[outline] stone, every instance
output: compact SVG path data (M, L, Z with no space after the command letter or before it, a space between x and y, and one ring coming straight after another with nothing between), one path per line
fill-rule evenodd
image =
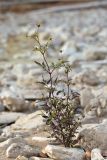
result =
M21 143L26 144L26 142L23 138L19 137L14 137L16 138L10 138L5 141L0 143L0 149L5 150L12 144L15 143Z
M80 94L81 106L85 108L87 105L88 103L89 105L90 100L94 98L94 94L92 92L90 88L83 88L85 89L81 90Z
M39 148L32 148L31 146L21 143L17 142L19 143L13 143L7 148L6 152L6 156L9 158L16 158L20 155L27 157L36 156L40 153Z
M96 116L95 112L91 112L90 110L91 113L90 114L88 113L86 114L85 112L85 115L83 119L82 120L82 125L87 124L89 124L90 125L99 123L101 117Z
M102 150L101 152L102 156L107 158L107 150Z
M91 160L107 160L104 158L103 157L101 154L101 150L97 148L96 148L92 150L91 153Z
M48 157L47 154L46 154L42 152L39 154L39 157L43 158L47 158ZM45 147L44 146L44 148L45 148Z
M13 69L12 72L17 75L18 78L22 78L23 76L24 74L24 76L27 75L28 75L29 71L33 68L35 68L34 64L29 64L31 63L27 64L19 63L17 64L15 64Z
M31 105L27 100L26 102L24 98L7 97L4 97L3 99L3 103L5 106L9 111L18 112L26 111L31 109Z
M9 101L13 101L12 100L8 100L9 98L12 99L10 98L17 99L24 99L24 96L21 91L22 90L19 86L15 86L17 85L13 83L10 85L8 86L10 87L5 86L0 93L0 98L3 104L3 100L6 104L6 98L8 102Z
M72 56L70 55L75 56L76 52L77 52L76 47L76 43L75 45L72 41L68 41L63 45L65 46L62 46L61 50L64 52L62 53L68 56Z
M5 110L5 106L1 103L0 104L0 112L3 112Z
M84 150L79 148L67 148L59 146L47 145L43 152L47 153L47 155L51 158L55 159L55 160L59 159L57 160L83 160L83 159L85 155Z
M2 74L2 83L5 87L5 85L10 85L15 82L17 81L17 77L11 73L9 72L10 73L6 73Z
M12 128L16 130L23 129L24 130L37 129L44 126L45 124L43 116L42 118L42 113L45 111L39 110L41 111L37 111L33 113L27 115L19 118L16 122L16 123L12 125Z
M86 160L91 159L91 151L86 151L85 154Z
M96 98L91 99L90 101L86 106L84 111L86 112L84 113L92 116L96 115L97 116L98 116L97 112L100 106L100 103L98 99ZM101 112L101 111L100 110L100 112ZM99 112L99 114L100 114L100 113Z
M99 48L93 47L92 49L91 47L85 50L83 55L84 55L85 60L91 60L89 61L94 60L103 60L107 58L107 48L105 47L99 47L101 48L97 47Z
M25 138L30 136L33 135L32 130L21 130L23 129L18 130L14 130L12 127L12 125L8 126L6 126L6 127L2 129L2 135L0 136L6 137L8 139L9 138L20 137Z
M11 112L1 112L0 115L0 124L10 124L16 121L19 117L22 117L26 114L21 113L13 112L15 113Z
M0 135L1 133L0 138L0 143L6 141L7 139L7 137L3 136L1 131Z
M79 136L81 140L80 140L79 144L86 150L91 150L95 148L98 148L102 150L106 150L107 148L107 133L106 135L107 131L107 119L105 119L100 122L101 123L92 124L88 125L90 126L89 128L87 124L84 126L83 124L83 128L84 128L81 132L80 130Z
M47 145L51 143L52 145L52 141L54 143L56 139L54 138L41 137L37 137L36 136L32 137L30 139L26 139L29 144L34 146L38 146L42 149L46 147Z
M107 84L107 69L106 65L105 65L101 67L98 71L97 75L102 83Z
M98 96L90 100L90 102L86 105L85 112L89 114L90 113L96 115L98 117L103 117L107 115L107 98L103 95L99 95L101 96Z
M107 85L104 85L104 86L98 89L97 90L97 95L102 95L103 94L107 99Z
M19 156L14 160L27 160L29 159L23 156Z
M99 84L100 83L95 71L89 70L90 69L86 70L88 69L78 72L80 73L75 74L72 80L73 83L76 84L85 84L91 86L95 86Z
M32 157L28 160L52 160L54 159L46 158L34 157Z

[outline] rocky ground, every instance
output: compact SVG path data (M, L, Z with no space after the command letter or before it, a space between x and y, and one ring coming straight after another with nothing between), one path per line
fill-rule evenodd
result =
M18 14L12 13L0 14L0 160L49 160L53 159L60 160L82 160L85 158L95 160L104 160L107 156L107 79L107 10L101 9L93 9L89 10L80 11L40 14L35 11L27 12L29 13ZM35 29L37 23L41 23L40 35L43 42L46 40L50 33L53 37L53 42L54 46L50 46L48 57L57 58L59 55L59 49L63 50L63 54L72 63L72 72L71 76L74 85L71 87L80 93L81 104L84 109L85 115L83 122L82 128L79 129L81 139L80 144L82 148L64 148L63 146L55 145L55 139L50 137L49 129L46 125L43 118L40 114L42 111L38 103L24 100L37 97L41 94L40 87L36 83L41 77L41 70L35 65L34 60L40 61L40 56L32 52L32 49L34 44L32 40L25 35L31 34Z

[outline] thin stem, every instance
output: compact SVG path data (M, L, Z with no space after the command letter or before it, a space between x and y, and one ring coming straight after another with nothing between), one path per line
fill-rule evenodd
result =
M69 103L68 101L69 101L70 88L69 77L69 72L67 70L67 107Z
M51 71L50 73L50 68L47 61L45 56L44 53L44 51L42 55L43 55L43 58L48 69L48 72L50 75Z
M38 35L36 40L40 48L40 51L43 57L45 63L47 67L47 70L46 70L48 73L50 78L51 88L49 93L49 97L50 99L53 91L53 87L51 86L53 86L52 77L52 73L49 65L48 64L47 59L46 61L45 52L47 51L44 50L43 52L42 47L40 41Z
M43 57L45 63L48 69L48 72L50 72L50 68L48 64L46 59L45 54L46 51L44 50L43 52L42 47L40 41L38 36L37 35L37 40L35 41L37 41L40 48L40 51Z

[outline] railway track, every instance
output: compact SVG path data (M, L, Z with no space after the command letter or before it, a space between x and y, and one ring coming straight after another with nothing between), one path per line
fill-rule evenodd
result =
M23 12L35 9L36 10L40 9L39 10L39 12L43 11L43 10L47 12L54 11L72 10L79 9L97 8L100 7L107 7L107 0L0 0L0 12L6 12L10 11L17 12Z

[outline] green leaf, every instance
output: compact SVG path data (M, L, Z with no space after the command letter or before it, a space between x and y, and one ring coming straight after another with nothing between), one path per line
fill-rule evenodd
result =
M57 84L58 78L57 76L55 80L54 79L54 84Z
M43 84L41 85L46 85L46 83L44 82L37 81L36 83Z
M59 95L61 93L63 93L63 90L59 90L59 92L58 90L56 94Z
M51 80L50 78L47 82L48 85L51 81Z
M46 66L44 62L43 61L41 65L45 68Z
M42 64L38 62L35 60L34 62L38 65L42 67Z

